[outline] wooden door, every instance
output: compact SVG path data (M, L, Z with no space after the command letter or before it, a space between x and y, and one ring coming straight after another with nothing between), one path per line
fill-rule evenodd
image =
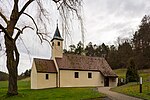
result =
M105 77L104 82L104 86L108 87L109 85L109 77Z

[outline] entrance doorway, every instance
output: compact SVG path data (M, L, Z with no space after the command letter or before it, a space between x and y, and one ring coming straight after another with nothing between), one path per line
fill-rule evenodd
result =
M105 77L104 80L104 85L105 87L109 87L109 77Z

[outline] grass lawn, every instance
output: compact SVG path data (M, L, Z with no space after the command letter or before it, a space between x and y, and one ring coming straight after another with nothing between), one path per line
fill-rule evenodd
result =
M30 87L30 81L18 81L19 93L17 96L9 97L6 96L7 90L7 81L2 81L4 82L0 82L0 100L78 100L94 98L99 98L97 97L101 98L106 96L103 94L98 93L96 90L97 89L91 88L57 88L49 89L35 90L31 90Z
M127 69L118 69L113 71L115 71L115 72L119 77L120 78L125 78L126 73Z
M143 77L143 81L150 81L150 69L146 69L142 70L138 70L139 76L142 77ZM113 71L115 71L115 72L119 77L120 78L124 78L125 80L125 77L127 69L118 69Z
M136 97L141 98L145 100L150 100L150 82L144 82L143 87L143 92L141 93L139 93L139 84L135 83L131 83L121 86L113 88L111 90L125 94Z
M113 88L110 90L114 91L129 95L144 99L145 100L150 100L150 69L145 69L147 70L140 70L138 71L140 76L143 77L143 87L142 85L143 89L143 92L141 93L139 93L139 84L135 83L129 83L125 85ZM126 73L126 69L117 69L119 70L115 70L115 71L119 77L120 78L125 78Z

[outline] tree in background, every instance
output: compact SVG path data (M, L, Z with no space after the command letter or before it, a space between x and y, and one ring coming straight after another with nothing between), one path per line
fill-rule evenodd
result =
M101 53L101 57L104 57L107 61L109 50L109 46L108 46L103 43L102 43L101 47L102 49Z
M18 76L18 80L24 79L28 77L30 77L31 73L31 69L27 70L26 71L21 73L22 74Z
M102 55L102 49L101 45L96 45L95 43L94 47L95 51L95 56L97 57L101 57Z
M95 51L93 47L92 42L88 42L90 43L86 46L85 50L85 54L88 56L95 56Z
M134 61L132 57L129 61L126 74L126 80L127 84L129 82L138 82L139 80L139 75L136 67Z
M49 22L48 14L47 15L48 12L44 6L42 5L45 3L53 1L56 5L62 18L63 24L63 29L67 30L69 28L65 25L68 25L69 17L72 13L76 13L76 17L80 20L82 28L81 29L83 28L81 13L82 0L22 0L1 0L0 3L0 22L1 20L0 27L0 32L4 33L4 37L6 50L6 54L7 58L6 65L9 73L9 77L8 82L9 80L8 86L8 90L7 94L10 95L17 95L18 93L17 81L18 71L17 67L18 67L20 56L20 54L17 47L17 41L20 35L24 33L24 30L28 28L33 30L35 28L36 29L36 33L39 37L41 41L45 40L49 42L49 41L44 37L48 35L45 33L46 29L46 22ZM32 3L36 4L31 6L34 8L36 7L38 10L39 16L35 18L33 18L31 12L30 13L26 12L28 11L27 9ZM21 27L19 23L20 23L21 20L23 20L22 16L25 16L29 18L33 23L35 27L33 28L30 24L23 24L25 25ZM45 31L43 32L40 31L40 29L35 20L36 18L40 18L37 20L41 22L40 24ZM8 7L9 5L9 9Z
M75 53L76 47L75 45L70 45L69 48L70 48L69 53Z
M118 56L120 60L119 61L120 65L118 65L122 68L126 68L128 61L132 56L133 54L132 48L129 42L125 41L125 42L119 45L118 50Z
M113 45L111 45L110 48L110 50L108 54L108 59L107 60L110 66L114 69L120 68L120 63L119 65L120 60L117 48Z
M75 54L82 55L84 52L84 46L82 42L80 40L78 44L77 45L77 46L75 50Z
M149 53L150 47L150 16L145 15L141 21L141 26L140 24L139 28L135 33L133 37L133 44L134 54L135 62L139 69L144 68L149 68L150 64L150 51Z
M92 42L88 42L90 43L84 49L80 41L78 44L76 49L75 47L72 51L75 54L83 54L80 52L84 52L85 51L86 56L101 57L104 55L109 64L112 68L112 69L123 68L128 68L128 61L132 58L134 59L134 63L137 69L150 68L150 17L145 15L141 21L141 25L140 25L138 30L134 34L132 39L121 39L120 36L117 40L118 45L116 46L112 45L110 46L106 45L103 43L100 45L93 45ZM75 49L75 52L74 50Z

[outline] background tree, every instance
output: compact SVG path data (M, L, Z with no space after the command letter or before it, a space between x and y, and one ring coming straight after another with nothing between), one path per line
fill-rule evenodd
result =
M108 56L109 50L109 46L108 46L103 43L102 42L101 48L102 46L102 50L101 54L105 55L105 56L106 61Z
M70 45L69 48L70 48L69 53L75 53L76 47L75 45Z
M85 50L85 54L88 56L95 56L95 51L93 47L92 42L88 42L90 43L86 46Z
M119 59L120 67L125 68L126 68L128 61L132 56L133 54L131 44L130 46L129 42L125 41L125 42L119 45L118 50L118 57L120 60Z
M110 50L108 54L108 59L107 60L110 66L114 69L120 68L119 64L120 66L120 60L117 48L113 45L111 45L110 48Z
M84 46L82 42L80 40L78 44L77 45L77 46L75 50L75 54L82 55L84 52Z
M95 51L95 56L97 57L101 57L102 55L102 46L100 45L94 45Z
M145 15L141 21L141 26L140 24L139 28L135 33L133 37L134 54L136 65L137 65L139 69L145 68L149 68L150 64L150 52L149 54L150 47L150 16L146 15Z
M24 0L26 1L18 0L2 0L4 1L0 1L0 21L1 19L2 23L0 23L0 32L4 33L5 45L6 49L6 53L7 59L6 64L8 71L9 74L8 93L6 94L11 95L17 95L18 93L17 81L18 71L17 67L19 62L19 55L20 55L18 51L17 45L16 45L18 37L25 32L23 31L28 28L33 30L35 28L36 29L36 33L39 37L41 41L46 40L46 41L48 40L44 37L48 35L44 32L40 32L39 28L36 22L32 16L32 14L27 13L27 11L26 9L33 3L37 4L32 6L34 7L38 7L38 11L39 15L38 17L41 23L39 24L43 24L45 30L46 30L46 26L43 18L48 19L47 14L46 7L43 6L43 2L50 2L51 0ZM81 26L82 24L82 18L79 13L81 8L82 0L52 0L52 1L56 3L56 7L57 6L61 16L62 16L62 20L64 23L62 24L65 24L64 27L65 30L68 30L67 23L69 19L69 13L76 13L76 15L81 22ZM33 29L33 27L28 24L18 28L20 20L22 20L21 16L26 16L30 18L35 26ZM8 8L8 12L6 14L5 11L5 7L3 4L3 2L6 6L5 2L6 3L12 7ZM7 6L6 7L7 9Z
M31 73L31 69L27 70L26 71L21 73L22 74L18 76L18 80L24 79L28 77L30 77Z
M119 36L117 39L117 45L115 46L113 45L109 46L104 44L104 43L100 45L93 45L92 42L89 42L89 43L84 50L84 48L81 49L81 45L80 47L78 43L78 47L75 49L76 53L80 51L79 55L80 53L81 55L81 51L85 51L86 56L100 57L104 54L106 55L105 57L109 64L113 69L122 68L128 68L128 61L132 58L134 59L135 65L137 69L150 68L150 33L150 17L147 15L145 15L141 21L141 24L139 25L139 29L137 30L133 36L133 38L129 39L121 39Z

